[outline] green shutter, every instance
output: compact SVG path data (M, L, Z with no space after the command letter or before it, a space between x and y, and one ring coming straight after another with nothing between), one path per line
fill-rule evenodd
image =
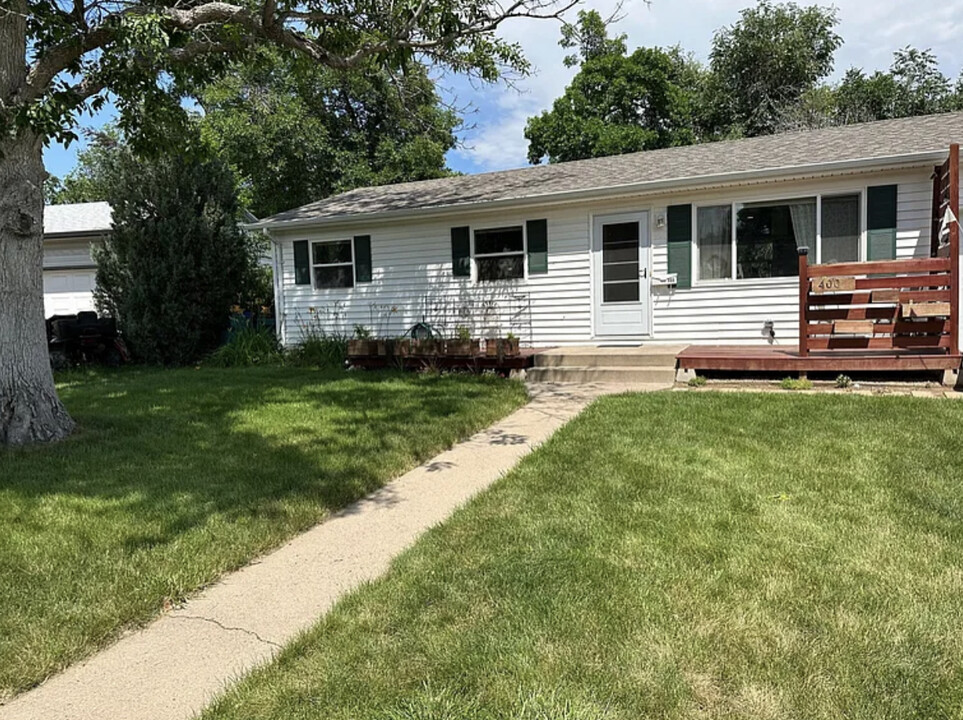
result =
M355 279L357 283L370 283L372 279L371 240L370 235L363 235L353 237L354 247Z
M471 263L470 256L471 252L470 233L470 228L466 226L451 228L452 267L454 277L471 277Z
M867 257L869 261L894 259L896 255L896 242L898 185L870 186L867 191Z
M305 240L293 242L295 275L295 284L300 285L311 285L311 271L309 257L309 243Z
M667 208L667 238L668 272L677 274L677 288L691 288L691 254L692 232L692 206L687 204L671 206Z
M547 220L530 220L526 222L528 265L528 275L543 274L548 273L548 249Z
M896 229L878 229L867 231L867 260L871 261L896 259Z

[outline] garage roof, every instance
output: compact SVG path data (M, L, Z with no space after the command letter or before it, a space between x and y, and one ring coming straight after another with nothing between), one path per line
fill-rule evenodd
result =
M45 207L44 216L44 237L98 234L102 234L111 230L111 206L106 202L92 202L86 203L51 205Z

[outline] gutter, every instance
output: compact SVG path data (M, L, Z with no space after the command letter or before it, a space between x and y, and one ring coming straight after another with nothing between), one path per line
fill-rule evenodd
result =
M439 206L409 208L393 211L348 214L315 218L303 218L284 221L273 221L269 218L243 227L247 229L267 229L276 230L376 222L417 217L430 217L508 207L521 207L578 200L586 200L689 189L704 186L719 186L803 175L820 175L859 170L898 169L926 165L942 161L946 152L941 150L889 156L770 168L760 170L727 172L559 192L498 200L470 202Z

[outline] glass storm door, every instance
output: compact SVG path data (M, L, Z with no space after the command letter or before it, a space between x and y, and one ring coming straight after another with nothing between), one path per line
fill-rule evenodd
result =
M594 221L593 250L595 313L595 335L602 337L611 336L631 337L649 334L650 275L649 270L651 248L648 235L648 212L597 216Z

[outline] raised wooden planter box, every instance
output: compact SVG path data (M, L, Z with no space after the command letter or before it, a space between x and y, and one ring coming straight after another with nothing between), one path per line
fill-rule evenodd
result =
M506 338L491 338L486 340L486 356L491 357L512 357L519 355L519 341L515 338L510 339Z
M440 340L429 339L413 339L411 342L411 355L421 357L434 357L443 354L443 346Z
M472 340L449 339L444 342L445 350L445 354L449 356L468 357L476 354L477 342Z
M378 345L377 341L369 340L349 340L347 351L349 356L366 356L378 354Z

